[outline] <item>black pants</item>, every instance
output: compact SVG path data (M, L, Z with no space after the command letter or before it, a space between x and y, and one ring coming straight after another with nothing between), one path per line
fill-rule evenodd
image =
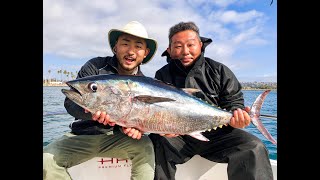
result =
M171 138L163 137L156 134L150 134L149 136L154 144L156 165L155 172L155 180L175 180L176 164L181 164L186 162L197 154L209 160L220 163L228 163L227 173L229 180L272 180L273 176L271 166L267 149L260 139L253 135L243 130L234 128L230 126L225 126L222 128L218 128L217 130L203 133L210 141L206 142L197 140L188 135Z

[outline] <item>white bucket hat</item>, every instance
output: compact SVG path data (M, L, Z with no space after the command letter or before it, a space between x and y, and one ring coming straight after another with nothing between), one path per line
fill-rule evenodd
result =
M151 60L155 53L157 49L157 43L154 39L148 38L148 34L144 26L140 23L136 21L131 21L122 28L121 30L117 29L111 29L108 34L109 44L114 54L114 47L119 36L124 33L128 34L145 39L147 46L150 50L149 54L145 57L141 64L145 64Z

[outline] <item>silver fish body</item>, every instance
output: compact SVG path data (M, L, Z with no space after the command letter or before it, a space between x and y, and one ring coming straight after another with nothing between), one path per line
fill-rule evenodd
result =
M71 87L70 90L63 89L62 91L66 96L77 104L93 113L99 110L107 112L112 120L117 124L124 127L133 127L145 132L163 134L174 134L189 135L203 141L209 140L200 133L208 130L215 129L230 122L233 113L231 113L209 104L190 94L198 90L192 89L180 89L149 77L116 75L96 75L70 81L66 84ZM260 108L263 101L260 104Z

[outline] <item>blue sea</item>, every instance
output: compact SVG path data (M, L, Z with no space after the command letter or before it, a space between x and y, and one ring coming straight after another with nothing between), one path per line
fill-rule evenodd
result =
M64 133L69 132L69 124L75 119L70 115L65 113L64 114L65 110L63 105L65 97L61 91L61 89L69 87L43 87L43 110L44 114L43 119L43 146L45 146L54 140L58 138L64 134ZM277 116L277 91L271 91L264 101L261 111L261 114L272 115ZM264 142L268 149L269 153L271 159L277 160L277 146L268 141L255 127L252 123L243 130L245 130L257 136ZM277 120L268 118L261 118L263 124L273 137L277 140ZM264 91L257 90L244 90L245 106L250 106L258 95Z

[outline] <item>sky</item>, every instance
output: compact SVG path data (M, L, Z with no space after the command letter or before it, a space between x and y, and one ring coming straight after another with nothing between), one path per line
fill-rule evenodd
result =
M155 72L167 63L166 58L161 56L168 46L168 33L170 27L182 21L194 21L200 29L200 36L210 38L214 41L206 49L205 56L227 65L234 73L240 82L277 82L277 0L272 0L225 0L142 0L136 1L124 0L43 0L43 78L54 78L68 80L66 76L58 73L60 69L75 73L90 59L96 57L114 56L108 42L108 33L110 29L122 29L129 21L137 21L143 24L147 30L149 37L158 41L158 49L151 61L141 66L142 71L146 76L154 77Z

